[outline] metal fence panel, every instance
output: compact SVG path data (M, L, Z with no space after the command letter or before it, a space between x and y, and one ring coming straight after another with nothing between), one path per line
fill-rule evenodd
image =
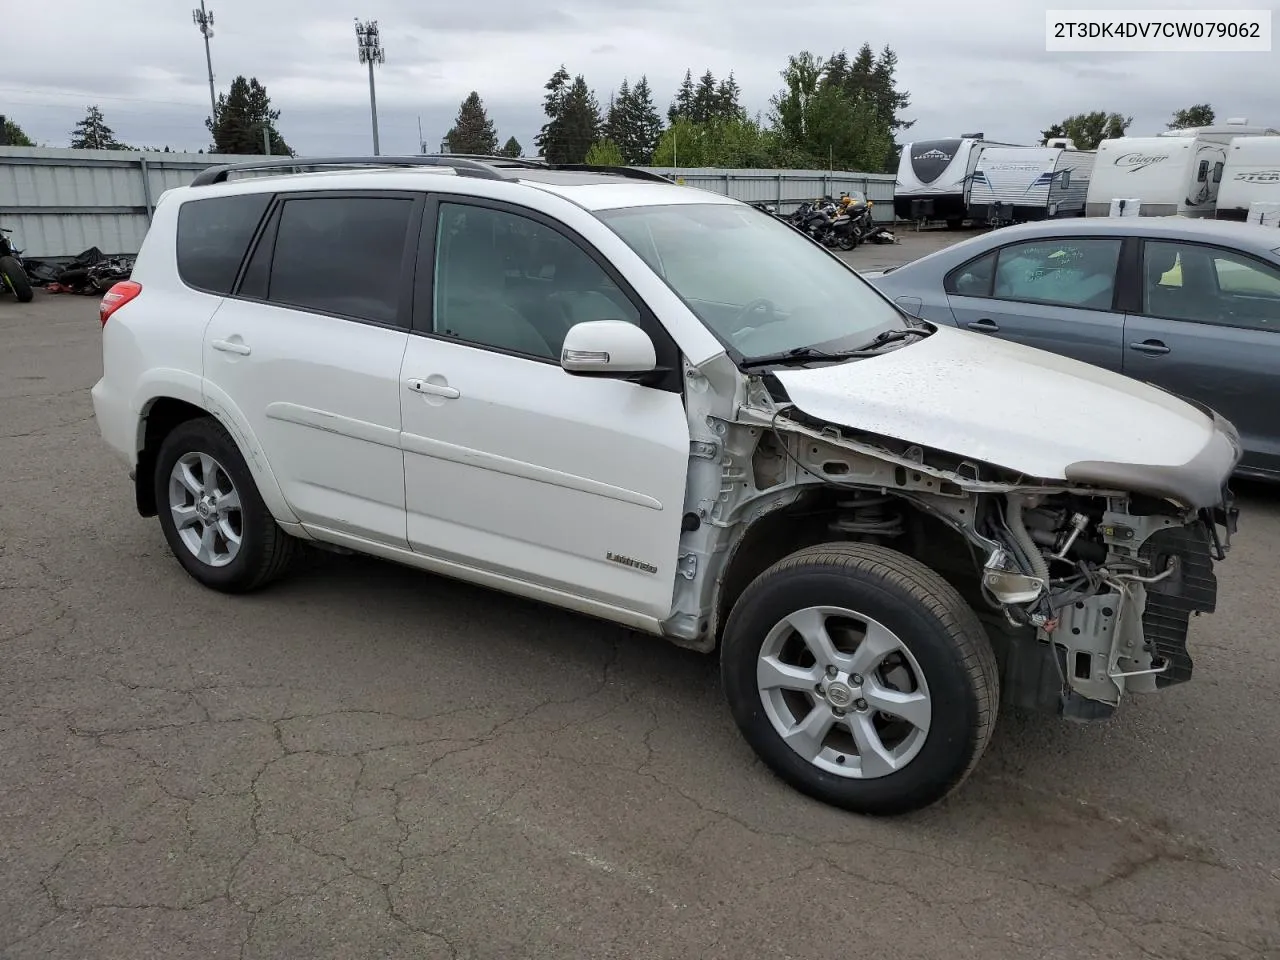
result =
M0 225L13 229L14 244L31 257L66 257L95 246L107 253L136 254L146 232L154 204L166 190L187 185L199 171L213 164L242 162L265 157L196 154L0 147ZM858 190L874 202L873 215L879 221L893 220L894 175L842 171L714 168L649 168L644 168L680 180L683 184L750 202L775 204L781 213L790 213L806 200ZM248 176L272 175L264 170Z

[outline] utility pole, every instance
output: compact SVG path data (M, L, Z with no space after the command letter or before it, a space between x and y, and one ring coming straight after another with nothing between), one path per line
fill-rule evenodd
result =
M355 30L358 42L359 62L368 64L373 141L373 152L375 156L380 155L374 74L374 65L385 63L385 52L381 46L377 22L373 20L361 22L357 17L355 21Z
M214 78L211 63L211 58L209 41L214 35L213 28L214 18L212 10L206 11L204 0L201 0L199 9L193 10L193 21L198 27L203 36L205 49L211 104L211 118L216 124L216 100Z

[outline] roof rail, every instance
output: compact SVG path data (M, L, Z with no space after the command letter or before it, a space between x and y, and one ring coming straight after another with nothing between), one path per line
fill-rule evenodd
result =
M563 171L612 174L627 178L672 184L673 180L663 175L634 167L591 164L582 163L578 164L547 164L547 169Z
M482 162L490 165L541 169L545 169L549 166L542 160L522 157L515 158L499 155L471 154L449 154L431 154L427 156L444 158L446 161L452 158Z
M286 158L240 162L212 166L198 173L191 182L190 186L203 186L225 182L232 172L273 169L289 170L296 173L310 167L408 167L417 166L452 167L457 175L494 180L508 179L493 164L454 155L413 155L400 157L365 156L359 157Z

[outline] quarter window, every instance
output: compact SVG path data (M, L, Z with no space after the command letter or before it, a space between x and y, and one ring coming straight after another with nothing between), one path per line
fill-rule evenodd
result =
M178 212L176 243L177 268L183 282L198 289L221 295L230 294L242 260L259 222L272 199L270 193L251 193L194 200L182 204Z
M397 321L402 289L401 278L407 231L413 207L413 200L381 197L329 197L286 200L280 212L266 297L271 302L391 325ZM258 263L250 266L250 278L257 275Z
M444 202L440 204L437 231L433 305L430 329L436 334L508 352L557 361L569 327L581 322L614 319L640 324L639 311L596 262L581 247L558 231L529 217L491 208Z
M1096 310L1110 310L1112 303L1116 274L1122 240L1117 239L1071 238L1013 244L1000 249L995 274L993 296L997 298Z

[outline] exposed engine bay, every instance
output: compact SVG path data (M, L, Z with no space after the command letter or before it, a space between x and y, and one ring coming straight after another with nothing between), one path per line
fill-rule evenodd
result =
M1225 486L1219 506L1197 508L1134 491L1100 489L1016 475L987 463L814 421L755 381L730 417L690 408L694 439L673 617L664 625L671 640L699 649L711 649L717 625L744 584L792 549L830 540L853 539L882 544L915 556L953 584L985 622L1001 667L1003 700L1017 706L1088 720L1109 716L1126 693L1150 692L1191 679L1193 665L1186 644L1191 616L1215 609L1217 590L1214 562L1226 557L1237 514Z

